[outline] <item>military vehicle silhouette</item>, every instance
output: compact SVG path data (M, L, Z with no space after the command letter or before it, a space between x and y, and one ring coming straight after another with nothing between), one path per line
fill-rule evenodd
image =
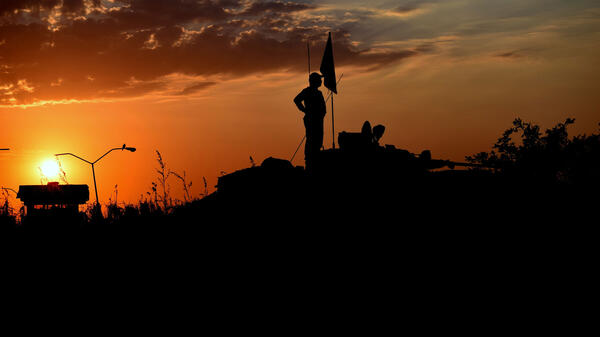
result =
M282 205L314 203L356 204L389 203L412 200L419 195L435 194L438 189L454 189L456 194L459 186L476 185L483 180L489 180L492 176L491 171L478 165L433 158L429 150L424 150L418 155L391 145L378 145L386 129L382 124L372 128L367 120L360 132L340 132L338 136L339 148L320 150L312 167L308 170L301 166L295 166L288 160L269 157L263 161L261 165L247 168L219 177L216 192L209 199L230 204L245 204L263 207L267 205ZM457 167L469 167L469 170L453 170Z

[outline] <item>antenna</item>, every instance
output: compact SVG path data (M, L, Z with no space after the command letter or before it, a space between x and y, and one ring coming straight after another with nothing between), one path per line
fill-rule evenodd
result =
M308 71L309 77L311 72L310 65L310 45L308 39L307 41L307 45L308 61Z

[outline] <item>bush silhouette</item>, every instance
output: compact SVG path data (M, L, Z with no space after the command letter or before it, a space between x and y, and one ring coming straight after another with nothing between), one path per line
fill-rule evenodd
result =
M600 134L580 135L570 138L567 130L568 126L574 123L575 119L569 118L542 133L538 125L517 118L512 122L513 126L505 131L493 146L491 152L481 152L465 158L472 163L487 165L494 167L497 172L519 180L527 180L534 183L545 184L566 184L576 186L598 186L600 179ZM513 140L514 135L520 135L520 143Z

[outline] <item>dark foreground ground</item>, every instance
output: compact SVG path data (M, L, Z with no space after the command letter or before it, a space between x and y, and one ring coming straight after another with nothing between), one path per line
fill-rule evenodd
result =
M400 151L359 153L344 159L332 152L329 164L309 174L281 161L264 161L261 166L241 170L219 180L218 192L167 212L143 212L141 208L105 219L71 223L54 219L29 222L18 227L0 218L0 245L3 259L4 295L17 297L16 305L4 305L27 321L20 328L36 325L51 331L31 315L33 311L59 314L63 329L83 322L81 331L138 332L151 329L153 335L198 332L319 335L323 334L382 335L396 334L439 335L540 334L583 335L592 321L597 297L598 192L600 185L597 135L566 139L566 121L541 136L535 126L517 120L494 147L497 153L481 153L479 162L502 170L427 172L421 160ZM515 147L507 136L524 129L523 147ZM136 323L134 329L124 330L122 324Z
M71 227L49 221L37 226L2 232L3 257L18 265L18 271L4 274L26 286L25 294L57 294L52 303L64 303L66 294L79 298L71 304L78 308L93 307L106 315L131 323L133 315L143 315L142 327L165 332L216 329L223 332L300 333L349 333L366 335L411 332L422 334L454 332L464 334L535 332L542 330L575 331L580 326L569 323L587 317L580 300L590 298L594 276L596 237L591 231L597 224L594 198L589 198L580 187L526 185L484 173L449 172L410 180L384 181L375 175L369 179L334 182L316 177L297 180L268 179L193 202L162 216L123 215L115 222L99 221ZM91 311L82 311L72 317L90 317ZM102 327L113 320L102 318Z
M220 183L219 190L212 195L175 208L168 213L160 212L149 213L131 212L107 219L87 219L25 218L20 226L8 223L2 225L2 237L26 240L33 238L44 241L48 237L79 241L119 242L125 245L140 245L148 248L166 246L207 246L258 249L268 245L283 250L299 245L315 246L324 249L388 249L401 247L419 250L426 246L428 251L459 250L466 246L479 249L495 245L526 245L543 244L546 236L557 236L580 228L584 229L597 223L594 217L597 201L589 187L563 184L537 184L512 179L486 171L446 171L400 176L391 180L388 175L372 174L366 179L348 175L336 180L324 175L306 174L294 168L274 174L255 167Z

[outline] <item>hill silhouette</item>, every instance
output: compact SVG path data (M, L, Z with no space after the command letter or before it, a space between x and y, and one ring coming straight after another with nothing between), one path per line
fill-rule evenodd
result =
M493 146L492 151L479 153L465 158L476 166L465 170L439 169L454 166L453 162L432 159L428 151L415 155L390 145L382 146L378 143L381 135L375 138L367 132L340 134L340 149L320 151L313 171L307 171L302 167L295 167L287 160L268 158L257 165L220 177L216 192L199 199L169 207L165 199L147 200L136 206L121 207L116 204L109 206L107 217L98 218L92 215L82 219L75 232L97 235L135 235L142 233L185 235L191 233L206 235L218 233L262 238L289 235L312 237L316 235L342 235L384 237L426 232L431 228L451 232L454 237L461 232L489 232L501 227L524 231L585 217L592 201L587 195L598 188L600 143L598 134L568 137L567 127L575 121L570 118L541 134L539 126L517 119ZM22 226L16 226L15 216L8 213L7 203L0 214L3 231L29 232ZM518 144L511 138L519 133L521 138ZM48 223L46 235L54 228Z
M287 301L297 310L314 310L330 318L326 310L313 305L325 301L335 302L335 315L358 318L389 317L393 312L390 306L401 306L415 326L439 325L452 326L466 312L481 325L494 324L491 316L508 312L531 316L514 304L525 299L540 304L562 300L551 295L559 286L579 291L569 281L578 280L588 266L590 244L580 234L596 201L581 193L597 183L591 163L597 166L598 135L568 137L561 124L536 141L513 146L507 138L516 132L506 131L492 153L471 156L470 160L489 166L462 170L432 170L427 167L441 165L425 153L417 156L400 149L367 145L357 150L322 151L321 165L309 173L285 160L268 158L260 164L221 177L217 191L205 197L169 208L158 196L161 188L156 186L157 198L122 208L115 204L109 208L108 216L101 218L91 216L74 231L57 231L51 221L43 231L14 226L14 219L1 212L2 229L13 228L12 233L1 238L17 247L12 250L20 258L29 254L37 262L77 261L77 273L81 265L106 270L118 280L136 274L139 290L151 284L150 295L158 289L182 298L200 298L214 308L239 301L255 307L274 300ZM552 149L570 160L559 161L552 169L536 160ZM567 179L548 173L558 169L570 173ZM545 172L530 180L536 166ZM561 134L557 148L554 133ZM529 124L517 123L516 129Z

